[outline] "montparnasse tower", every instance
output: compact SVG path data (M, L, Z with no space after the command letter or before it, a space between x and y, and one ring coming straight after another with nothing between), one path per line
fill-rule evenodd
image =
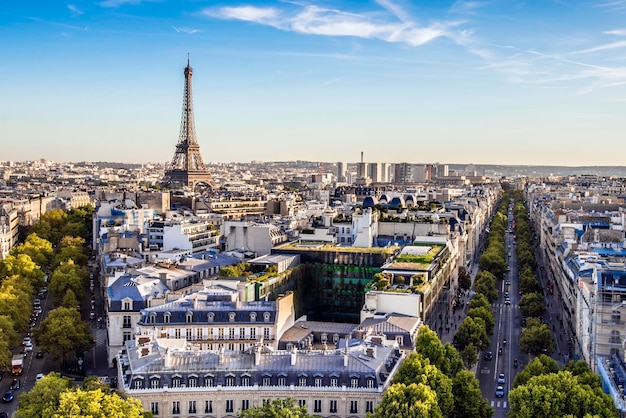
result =
M184 69L185 83L183 101L183 105L179 138L174 155L169 165L166 169L163 181L164 185L174 188L180 188L187 187L192 189L199 185L203 185L216 189L208 169L205 165L202 158L196 136L193 107L192 84L192 78L193 70L190 66L188 56L187 65Z

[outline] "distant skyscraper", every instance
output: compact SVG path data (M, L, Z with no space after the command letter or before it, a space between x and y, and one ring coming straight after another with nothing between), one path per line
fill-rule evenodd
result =
M184 70L185 80L185 85L181 123L179 138L174 156L169 166L167 167L164 178L164 184L174 188L187 187L192 188L202 184L214 188L214 185L209 172L202 160L196 136L193 108L192 87L192 75L193 71L189 64L189 59Z
M337 162L337 174L336 172L338 182L346 182L347 180L347 175L346 177L347 171L347 163L343 162Z

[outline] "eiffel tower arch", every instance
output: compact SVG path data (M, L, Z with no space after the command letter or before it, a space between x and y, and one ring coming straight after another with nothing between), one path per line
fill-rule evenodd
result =
M179 138L174 155L170 163L166 169L162 185L173 188L188 188L193 189L199 186L215 190L215 185L212 179L209 171L203 161L200 151L196 136L193 106L192 87L192 79L193 69L190 67L188 58L187 65L184 70L185 82L183 101L183 105Z

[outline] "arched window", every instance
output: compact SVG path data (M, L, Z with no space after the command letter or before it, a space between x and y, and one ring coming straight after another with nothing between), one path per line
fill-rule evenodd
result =
M166 312L165 314L164 312L163 320L165 324L167 324L171 322L171 314L170 312Z
M193 319L193 312L190 311L186 313L186 323L192 323Z
M234 312L230 312L229 315L229 322L234 322L236 317L236 314Z
M250 322L255 322L256 320L257 315L256 312L251 312L250 315Z
M208 322L213 322L214 320L215 314L213 312L209 312L207 315Z
M264 319L265 322L269 322L271 317L271 314L269 312L265 312L263 315Z

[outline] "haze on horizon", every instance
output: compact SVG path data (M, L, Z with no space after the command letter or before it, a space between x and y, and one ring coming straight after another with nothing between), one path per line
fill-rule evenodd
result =
M519 165L624 166L626 119L626 0L493 2L380 0L376 1L178 1L116 0L59 2L35 1L0 5L0 50L5 58L0 66L0 132L4 144L0 160L166 162L172 158L178 137L187 53L191 55L196 132L205 162L259 161L358 161L363 150L367 162L427 162Z

